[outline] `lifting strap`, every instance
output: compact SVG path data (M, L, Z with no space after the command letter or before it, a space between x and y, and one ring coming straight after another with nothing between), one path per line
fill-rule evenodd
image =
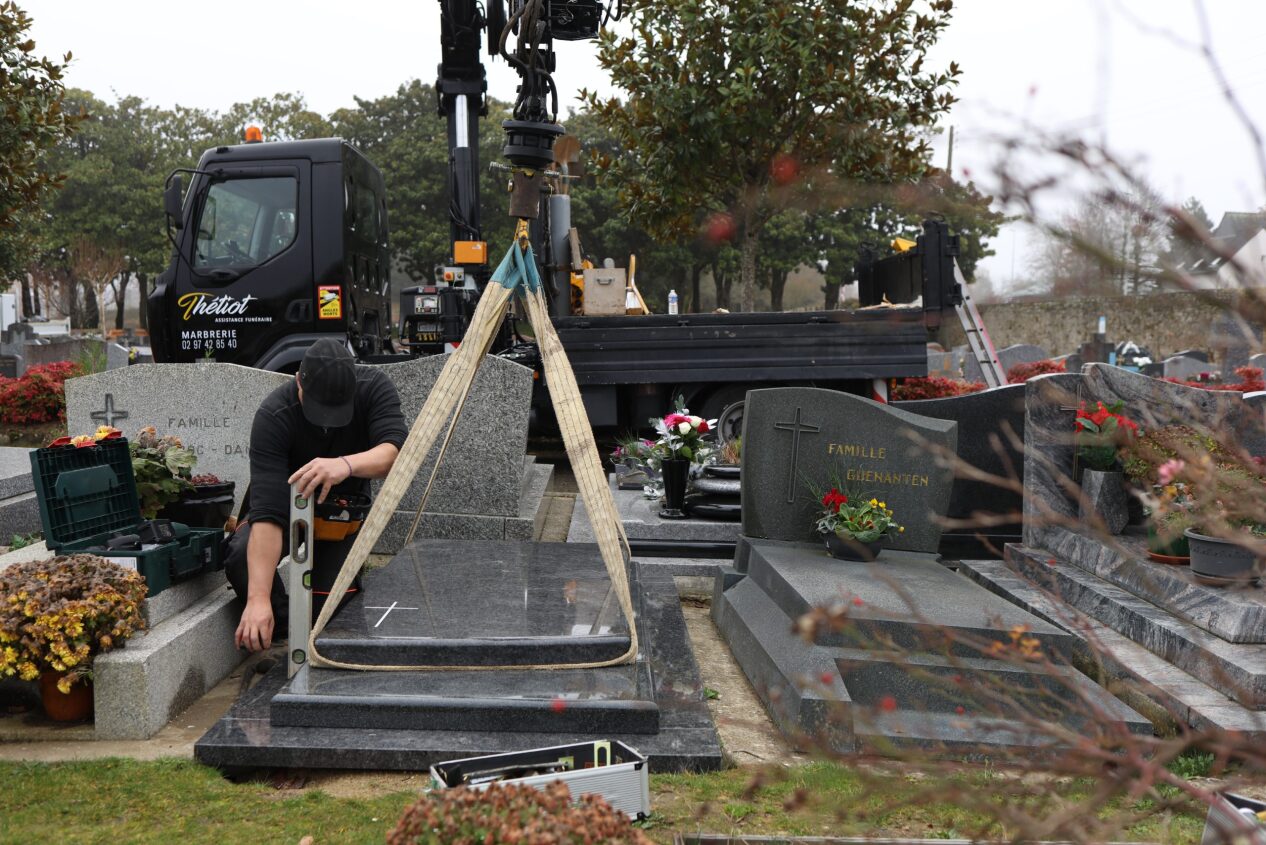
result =
M639 646L629 580L630 551L570 363L550 319L531 248L525 237L517 238L483 292L462 344L448 359L406 439L338 575L325 604L308 637L307 648L314 666L356 670L393 671L597 668L634 662ZM594 662L501 666L403 665L354 664L325 658L318 651L315 643L365 562L423 462L445 430L435 469L440 465L481 361L487 355L505 315L507 302L516 296L523 302L541 353L550 395L572 469L595 531L598 547L629 632L630 648L620 657ZM432 471L405 543L411 542L437 474Z

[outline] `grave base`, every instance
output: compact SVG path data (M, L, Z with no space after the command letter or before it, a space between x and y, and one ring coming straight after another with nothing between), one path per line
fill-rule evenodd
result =
M281 692L288 687L283 663L278 665L241 699L195 746L196 760L224 769L283 767L396 770L423 770L433 763L461 757L523 750L592 739L619 739L649 757L654 771L715 770L722 765L722 750L709 713L672 576L637 566L642 656L635 667L582 670L496 670L487 673L449 672L385 673L321 670L321 677L337 679L341 692L371 693L386 682L406 694L367 711L348 698L326 700L324 715L306 708L310 702L287 701ZM650 689L634 698L652 702L658 713L657 731L648 733L647 711L611 715L610 709L597 719L582 705L568 711L568 675L598 690L606 681L625 686L632 669ZM416 692L440 686L459 692L462 684L497 684L497 695L480 701L498 713L498 721L473 730L440 701ZM408 718L393 723L376 720L401 705ZM501 718L517 706L532 718L517 721ZM526 685L520 690L513 685L516 676ZM279 723L303 721L307 727ZM387 729L409 722L411 727Z
M923 554L883 552L875 565L832 560L816 545L747 539L740 541L735 568L715 581L713 619L776 724L801 748L824 744L839 753L882 752L914 746L956 756L985 756L998 749L1053 748L1052 732L1026 729L1022 718L1038 711L1065 729L1079 729L1086 707L1049 707L1050 702L1084 696L1094 708L1134 732L1151 734L1152 724L1067 665L1046 672L1036 664L990 658L989 642L1009 643L1018 625L1046 654L1068 659L1077 641L1067 632L997 597ZM822 629L811 643L798 633L803 616L820 607L847 608L850 623L845 630ZM947 646L944 633L951 632L959 645ZM996 692L1003 690L1012 701L1004 704Z

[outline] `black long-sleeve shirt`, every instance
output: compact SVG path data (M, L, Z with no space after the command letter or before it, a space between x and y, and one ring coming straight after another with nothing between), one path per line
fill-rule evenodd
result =
M387 442L401 448L408 434L395 385L378 369L359 365L356 369L355 408L351 422L345 427L325 428L313 425L303 415L296 382L292 381L280 386L264 399L254 418L250 441L249 521L272 522L286 528L289 522L289 486L286 480L297 470L315 458L331 458L357 454ZM350 477L335 488L338 492L370 495L370 479Z

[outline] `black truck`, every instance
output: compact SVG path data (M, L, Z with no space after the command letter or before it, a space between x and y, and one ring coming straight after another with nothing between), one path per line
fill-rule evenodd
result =
M589 38L597 34L599 0L560 1L524 47L523 28L506 21L504 0L439 0L443 23L437 99L449 129L452 252L433 283L404 290L400 301L398 350L390 337L388 226L383 180L374 165L344 140L332 139L218 147L203 154L184 196L179 172L170 178L164 202L173 236L173 258L148 302L155 361L195 361L205 357L279 371L294 371L306 347L322 336L335 336L364 360L382 360L384 353L432 354L459 344L473 305L488 277L486 244L482 241L478 187L478 116L486 111L486 75L480 58L481 33L488 32L488 52L507 58L523 78L513 120L505 121L513 216L532 221L533 242L553 303L554 320L596 428L636 427L681 396L693 411L711 419L741 401L748 389L779 385L815 385L869 395L876 380L926 374L926 342L946 309L962 302L952 269L958 243L940 222L928 222L916 249L859 267L861 304L874 310L593 317L570 314L569 197L553 193L546 214L538 214L552 160L552 144L563 132L549 108L554 60L550 37ZM537 349L509 319L496 352L540 371ZM547 386L539 380L535 407L548 409ZM520 33L519 48L507 54L510 30Z

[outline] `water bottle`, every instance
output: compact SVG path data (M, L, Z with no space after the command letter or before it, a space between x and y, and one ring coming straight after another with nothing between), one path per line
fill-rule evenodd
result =
M676 315L679 313L678 308L678 296L675 290L670 289L667 300L668 304L668 315Z

